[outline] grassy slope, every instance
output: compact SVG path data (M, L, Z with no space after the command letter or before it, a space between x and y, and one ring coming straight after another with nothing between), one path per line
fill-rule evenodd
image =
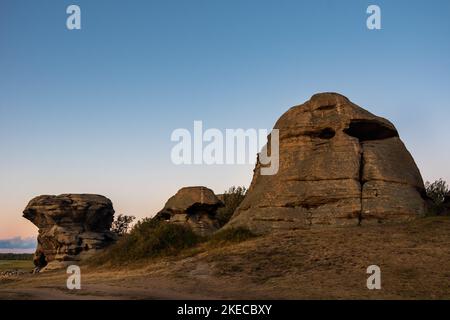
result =
M33 261L29 260L0 260L0 272L3 271L10 270L14 270L16 269L26 271L31 271L34 267Z
M65 288L66 275L64 271L33 276L29 275L20 280L6 283L0 289L0 297L15 298L26 296L30 298L235 298L267 298L280 299L305 298L418 299L450 299L450 218L424 218L405 224L333 228L318 228L279 233L253 239L238 244L218 245L214 246L203 244L198 247L184 251L176 257L155 259L116 267L82 267L82 291L68 292ZM380 265L382 273L382 290L367 290L366 285L366 267L372 264Z

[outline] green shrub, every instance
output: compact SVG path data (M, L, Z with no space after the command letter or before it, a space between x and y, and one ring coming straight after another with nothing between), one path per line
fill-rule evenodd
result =
M183 249L194 246L202 240L202 239L193 232L190 228L180 225L174 224L170 224L164 221L160 221L149 219L144 219L136 224L129 233L121 237L117 242L102 253L93 258L91 262L95 264L103 264L108 262L115 264L140 260L142 259L176 254Z
M236 228L232 228L221 230L211 236L208 242L212 244L223 243L237 243L245 241L250 239L256 237L256 235L246 228L242 227L238 227Z
M237 187L233 186L223 194L223 199L224 207L218 209L216 214L216 218L218 222L221 227L225 225L229 221L232 216L234 212L243 200L247 191L246 187Z
M144 219L136 224L129 233L124 235L114 244L101 253L90 259L86 264L93 265L103 265L105 264L118 265L150 258L175 255L186 249L190 249L195 251L196 248L201 251L206 249L195 245L202 243L214 246L218 244L235 243L241 242L255 237L256 235L249 230L243 227L221 230L207 238L196 235L189 227L185 226L152 219Z
M130 228L131 224L135 220L135 216L131 216L119 214L114 220L112 224L111 231L115 233L119 236L122 236L126 234Z
M450 189L446 182L442 178L432 183L428 182L425 183L425 187L427 195L431 200L431 205L429 209L429 215L439 215L443 213L444 207L444 203L445 197L450 195Z

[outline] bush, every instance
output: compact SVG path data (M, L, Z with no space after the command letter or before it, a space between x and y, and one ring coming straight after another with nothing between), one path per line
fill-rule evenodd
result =
M231 228L223 230L221 230L211 236L209 242L213 244L222 243L237 243L245 241L255 237L257 236L248 229L243 227L238 227L236 228Z
M187 227L147 218L137 223L128 234L126 234L104 252L92 259L92 263L97 264L101 264L109 262L115 264L133 261L160 256L173 255L184 249L191 247L203 240Z
M111 231L115 233L120 236L122 236L127 233L130 227L131 223L135 220L135 216L130 216L119 214L113 222L112 224Z
M227 191L223 194L224 207L218 209L217 211L216 218L220 226L221 227L225 225L231 218L234 212L243 200L247 191L246 187L237 187L233 186Z
M446 196L450 196L450 190L448 184L443 179L439 179L432 183L428 182L425 183L425 187L427 195L431 200L430 214L435 215L439 215L443 212L444 208L443 204Z

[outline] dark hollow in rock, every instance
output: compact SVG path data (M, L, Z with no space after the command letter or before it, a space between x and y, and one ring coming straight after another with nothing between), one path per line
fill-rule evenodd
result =
M356 119L351 121L348 128L344 129L344 132L351 136L358 138L360 141L375 140L380 140L389 138L394 137L398 137L398 132L394 129L376 120L372 120Z
M330 139L334 137L335 135L335 131L331 128L326 128L322 130L321 130L318 136L319 138L324 139Z
M330 104L328 105L323 105L317 108L316 110L323 110L321 111L327 110L331 110L335 108L336 108L336 104Z
M315 139L330 139L334 137L336 133L334 129L328 127L326 128L315 130L309 130L295 131L284 134L283 138L292 138L307 137Z

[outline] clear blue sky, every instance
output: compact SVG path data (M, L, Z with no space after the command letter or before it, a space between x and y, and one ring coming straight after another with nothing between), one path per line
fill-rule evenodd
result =
M170 160L170 135L175 128L192 128L193 120L203 120L205 127L226 128L271 128L278 117L291 106L303 102L316 92L333 91L342 93L361 106L392 121L417 162L425 180L450 179L450 125L450 1L299 1L229 0L127 1L0 0L0 204L0 238L35 235L37 229L21 217L21 212L29 200L36 195L85 192L104 194L113 200L117 212L143 217L153 215L176 190L185 185L206 185L220 192L232 185L247 185L251 178L253 166L174 166ZM66 9L69 4L78 4L82 11L82 30L70 31L66 29ZM382 30L371 31L366 28L366 9L369 4L380 5L382 13Z

